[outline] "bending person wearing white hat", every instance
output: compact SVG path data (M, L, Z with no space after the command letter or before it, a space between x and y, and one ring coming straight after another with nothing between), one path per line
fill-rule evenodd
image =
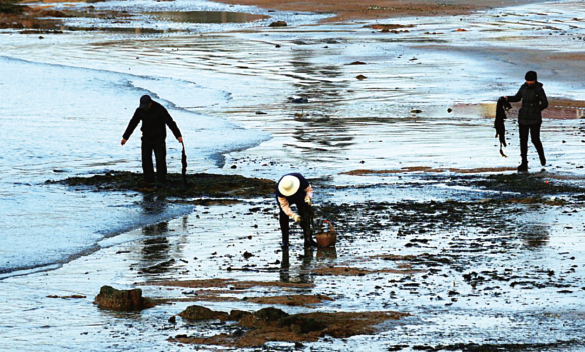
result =
M289 219L293 219L296 222L300 222L300 225L303 230L304 246L316 246L317 244L312 238L310 226L310 221L308 213L309 208L313 194L313 190L309 182L299 173L291 173L284 176L278 181L275 193L278 205L280 210L279 219L282 235L282 246L289 247ZM291 209L292 204L296 204L298 214Z

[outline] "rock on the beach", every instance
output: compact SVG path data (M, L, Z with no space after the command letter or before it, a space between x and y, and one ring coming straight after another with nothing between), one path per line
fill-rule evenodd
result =
M231 310L229 314L229 320L232 321L238 321L245 317L252 315L252 313L245 311L239 310L235 309L237 310Z
M287 22L283 21L274 21L276 22L272 22L269 26L270 27L285 27L287 26Z
M135 311L153 307L154 305L151 301L146 298L142 297L142 289L122 290L118 290L110 286L102 286L99 293L93 302L98 305L99 308L123 311Z
M184 311L179 314L183 319L195 321L210 320L218 320L225 321L229 320L229 314L225 312L218 311L214 311L208 308L195 305L187 307Z
M267 307L260 310L250 315L244 316L239 322L240 326L251 328L256 328L261 326L272 325L277 323L280 319L288 317L290 315L280 309L271 307Z
M291 98L293 97L289 98L289 99L291 103L300 104L308 103L310 101L306 98L304 97L296 98Z

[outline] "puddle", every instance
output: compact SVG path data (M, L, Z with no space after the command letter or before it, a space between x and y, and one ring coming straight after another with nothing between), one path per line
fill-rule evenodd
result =
M233 12L207 11L188 11L184 12L154 12L144 13L144 15L151 16L156 20L163 21L169 21L185 23L212 23L216 24L253 22L259 20L271 18L270 16L254 14Z

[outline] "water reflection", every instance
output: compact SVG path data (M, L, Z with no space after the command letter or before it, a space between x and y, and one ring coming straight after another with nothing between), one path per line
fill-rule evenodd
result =
M311 62L313 55L309 49L294 51L290 64L293 68L294 76L298 79L294 85L297 89L296 95L309 99L309 104L294 104L293 110L298 121L306 122L305 124L297 128L292 137L302 143L310 142L317 145L304 149L320 154L324 151L333 152L340 149L346 149L353 145L353 136L349 134L347 123L344 119L330 117L340 115L340 106L345 98L339 92L346 92L349 85L347 80L342 79L343 73L340 65L328 65L320 66Z
M530 224L524 226L521 231L521 236L522 240L527 247L534 249L541 247L546 246L549 241L550 237L550 226L541 224Z
M314 258L315 251L314 247L305 247L303 250L303 254L298 257L300 259L300 263L299 267L295 270L293 270L297 272L296 276L293 274L291 279L290 256L290 248L283 248L282 251L281 266L279 274L280 274L280 281L285 282L291 282L291 281L303 283L308 283L312 282L310 272L312 267L312 263Z
M317 251L316 258L319 261L333 261L337 259L337 252L335 247L334 246L332 247L318 247Z
M142 257L138 267L141 273L146 275L153 274L159 274L167 272L172 268L174 261L170 256L170 244L166 235L169 233L169 224L166 220L156 224L143 227L142 232L146 238L142 241L143 246L141 252ZM167 208L164 196L152 194L144 194L141 205L144 214L149 215L155 215L162 214Z
M166 201L166 197L163 195L144 193L142 201L140 204L142 211L145 215L155 215L162 214L166 209L167 205Z
M183 12L150 12L145 14L155 17L156 20L186 23L210 23L214 24L233 23L245 23L270 18L269 16L245 13L212 11L187 11Z

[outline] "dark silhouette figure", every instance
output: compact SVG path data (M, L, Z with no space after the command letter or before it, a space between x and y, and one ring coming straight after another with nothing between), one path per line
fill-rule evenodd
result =
M145 95L140 98L140 104L129 123L121 141L123 147L137 126L142 121L141 132L142 130L142 165L145 182L150 183L154 182L154 169L152 159L152 155L154 151L156 162L157 180L161 183L166 182L167 169L166 162L166 127L169 127L179 142L183 144L183 139L181 133L176 124L166 109L160 104L152 100L150 96Z
M531 140L538 153L541 165L546 166L546 160L543 147L540 138L540 132L542 121L542 116L541 112L548 107L548 101L542 83L537 81L537 73L533 71L528 71L525 76L526 81L520 88L515 96L504 97L510 102L517 102L522 101L522 105L519 111L518 118L520 141L521 156L522 160L518 168L519 173L528 171L528 160L527 156L528 146L528 137L531 136Z

